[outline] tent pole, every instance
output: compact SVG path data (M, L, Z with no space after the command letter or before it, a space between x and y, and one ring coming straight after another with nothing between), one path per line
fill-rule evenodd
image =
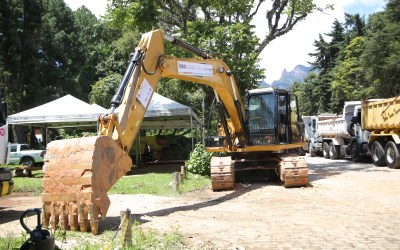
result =
M190 122L191 126L191 136L192 142L191 149L193 152L194 148L194 144L193 131L193 120L192 113L192 109L190 109L190 118L191 124Z
M45 130L45 138L44 143L45 145L44 144L45 148L47 148L48 140L48 128L46 125Z

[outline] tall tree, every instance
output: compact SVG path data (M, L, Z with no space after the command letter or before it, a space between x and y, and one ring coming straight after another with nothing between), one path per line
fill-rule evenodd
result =
M97 51L102 40L99 33L99 29L101 29L101 25L94 14L91 13L89 9L84 6L82 6L73 13L78 34L78 38L82 47L80 49L80 53L84 56L81 58L85 61L81 63L81 67L79 68L79 72L77 76L77 85L79 89L77 97L81 99L86 101L91 90L91 85L98 80L96 66L101 59L101 54Z
M0 2L0 23L2 36L0 42L2 65L0 69L1 82L6 91L6 99L9 105L10 113L16 112L24 108L23 95L24 97L24 85L23 78L25 72L22 72L22 68L26 68L22 61L23 53L23 44L27 45L26 50L31 50L31 46L23 42L22 38L32 39L31 33L27 35L30 31L24 34L24 28L29 25L34 26L34 23L29 24L27 20L24 20L24 15L30 19L30 15L28 14L28 10L24 11L24 7L29 4L22 1L14 0L9 0ZM25 56L33 56L31 54ZM35 20L33 17L31 21Z
M46 97L49 99L44 98L45 101L53 100L58 97L68 93L78 97L80 89L77 83L77 75L79 75L80 69L85 59L82 42L79 38L79 34L72 11L65 4L62 0L48 0L44 2L45 14L43 17L43 30L41 48L39 48L41 52L41 72L46 72L42 77L41 81L46 92Z
M316 105L315 101L319 100L320 90L315 86L318 86L318 74L313 71L306 76L303 83L296 82L292 86L292 90L298 97L298 101L301 105L299 107L300 114L305 115L311 115L318 114L320 110L319 109L319 105Z
M315 4L313 0L271 0L269 5L266 0L246 0L224 1L199 0L183 1L174 0L170 1L140 0L114 0L111 5L109 18L113 20L117 25L139 28L139 31L143 32L155 27L160 27L169 32L180 32L184 34L187 32L189 23L195 21L204 20L205 22L212 21L221 25L228 23L236 23L249 24L257 13L262 5L266 5L269 7L265 14L266 25L265 36L260 42L255 50L258 56L270 42L292 30L297 23L303 20L312 12L332 8L333 5L328 5L324 7L320 7Z
M365 79L365 72L361 58L364 48L365 37L360 36L353 39L345 49L341 51L343 58L332 71L333 76L332 83L332 90L333 90L331 103L335 112L341 110L345 101L366 99L372 97L373 97L373 89Z
M382 97L388 97L400 94L400 83L398 80L400 77L400 47L399 43L400 39L400 15L399 0L392 0L388 2L385 12L379 12L373 15L369 18L367 37L365 44L365 49L363 56L367 70L367 79L374 84L377 96Z
M318 40L314 41L314 46L316 47L316 51L309 54L316 58L313 64L319 73L318 78L314 81L315 85L315 91L317 94L317 100L315 100L316 109L319 113L323 112L327 112L332 110L330 103L332 90L331 86L332 78L332 70L335 66L339 57L339 53L342 48L344 44L344 28L338 20L335 20L333 24L332 31L326 34L330 38L330 42L325 41L321 34Z
M365 35L366 27L365 17L364 16L360 16L360 14L351 14L345 13L345 23L344 21L345 35L346 45L349 44L352 39L356 37L364 36Z

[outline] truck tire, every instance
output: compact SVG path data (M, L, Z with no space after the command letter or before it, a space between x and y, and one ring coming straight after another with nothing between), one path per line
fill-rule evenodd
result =
M315 157L316 156L316 152L315 152L314 148L313 148L311 143L309 143L308 146L308 150L310 157Z
M359 162L363 159L362 158L358 151L358 146L357 142L354 141L351 145L351 159L355 162Z
M33 159L29 157L24 157L26 158L21 159L21 163L23 166L32 167L34 166L34 161Z
M333 160L339 159L339 146L333 144L333 143L332 141L329 145L329 157L332 161Z
M326 141L325 143L324 141L322 149L323 153L323 157L326 159L327 159L331 158L329 156L329 145Z
M400 168L400 156L398 146L392 141L388 141L385 147L385 161L386 165L390 168Z
M372 144L371 152L371 156L373 164L376 166L384 166L385 164L385 152L381 143L377 141L374 141Z

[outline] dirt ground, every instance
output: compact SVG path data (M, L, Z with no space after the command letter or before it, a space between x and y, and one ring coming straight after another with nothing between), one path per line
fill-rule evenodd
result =
M285 189L276 179L255 183L237 183L233 191L213 192L209 189L189 194L182 197L160 197L149 195L110 195L111 205L106 219L100 222L100 231L116 229L120 223L119 212L130 208L135 219L142 223L142 227L155 229L162 232L176 229L183 234L190 248L223 249L346 249L350 248L373 249L400 249L400 170L390 169L386 167L376 167L369 163L356 163L346 160L331 161L318 157L305 157L308 163L310 186L303 188L295 188ZM18 221L18 217L26 208L41 207L40 197L30 197L25 194L14 194L0 199L0 236L19 233L23 231ZM33 227L36 223L34 218L30 218L29 223Z

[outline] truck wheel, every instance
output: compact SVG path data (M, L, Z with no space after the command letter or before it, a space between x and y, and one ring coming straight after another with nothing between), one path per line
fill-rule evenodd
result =
M386 143L385 150L385 161L386 165L390 168L399 168L400 166L400 158L399 151L397 146L394 142L390 141Z
M315 157L316 154L314 148L313 148L311 143L309 143L308 146L308 151L310 155L310 157Z
M34 166L34 162L32 158L26 157L27 158L23 158L21 161L21 162L23 166L32 167Z
M385 152L381 143L377 141L374 141L372 145L372 147L371 151L372 155L371 154L372 161L375 166L384 166L385 164Z
M358 147L357 142L353 142L351 145L351 157L354 162L360 162L361 160L361 158L358 151Z
M331 160L335 160L339 158L339 147L335 145L331 142L329 145L329 157Z
M330 158L329 155L329 144L326 142L324 142L323 145L323 156L325 159L329 159Z

